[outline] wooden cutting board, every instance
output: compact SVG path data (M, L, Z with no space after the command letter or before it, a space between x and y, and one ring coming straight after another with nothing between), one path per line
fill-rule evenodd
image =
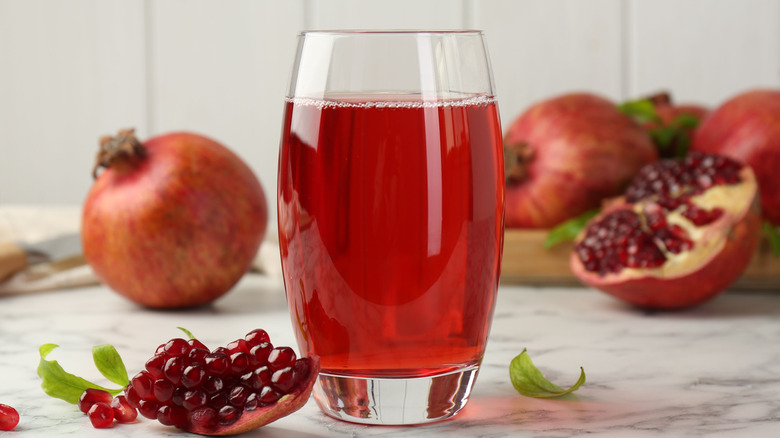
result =
M547 235L547 230L506 229L504 237L504 246L501 273L501 283L506 284L544 286L577 286L581 284L569 269L569 258L573 245L569 242L560 244L550 249L545 249L543 244ZM730 289L737 290L761 290L780 291L780 258L773 257L766 242L762 243L745 272Z

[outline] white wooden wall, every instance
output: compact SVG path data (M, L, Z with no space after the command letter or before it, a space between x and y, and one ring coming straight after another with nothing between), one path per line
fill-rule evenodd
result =
M0 204L79 204L91 183L90 171L99 136L133 125L142 138L175 130L193 130L221 140L244 158L260 177L273 207L282 104L299 30L335 28L477 28L486 31L504 127L532 102L566 91L589 90L619 101L662 89L671 90L678 100L715 105L741 90L759 86L780 87L780 0L238 0L0 0Z

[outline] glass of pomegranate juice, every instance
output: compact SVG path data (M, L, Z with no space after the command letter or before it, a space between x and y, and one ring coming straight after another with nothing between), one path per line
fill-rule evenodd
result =
M504 178L501 132L489 61L483 34L478 31L319 31L301 33L286 104L280 154L277 198L281 257L288 304L301 353L320 356L322 369L313 395L324 413L343 420L371 424L419 424L453 417L467 402L482 359L495 304L503 241Z

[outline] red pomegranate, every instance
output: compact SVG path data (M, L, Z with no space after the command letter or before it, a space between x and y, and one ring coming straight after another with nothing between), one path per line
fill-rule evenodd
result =
M693 152L684 159L659 161L643 168L628 188L624 197L618 198L606 207L602 213L591 220L576 241L570 262L573 273L586 284L640 307L659 309L678 309L694 306L716 296L741 275L756 249L760 234L760 220L757 202L757 182L750 167L723 156Z
M129 129L102 140L94 172L96 178L82 209L82 241L85 258L100 279L112 289L139 304L154 308L177 308L201 305L212 301L229 291L247 271L259 248L267 225L267 205L261 185L249 167L233 152L211 139L193 133L173 133L152 138L142 144ZM106 167L98 176L98 167Z
M512 123L504 138L505 161L507 172L505 225L511 228L549 228L599 206L603 198L619 195L642 166L657 159L657 153L650 139L639 124L619 111L615 104L601 97L584 93L575 93L561 96L535 104Z
M758 89L739 94L725 102L702 121L693 138L693 150L722 154L739 160L751 166L756 174L760 191L762 209L764 218L776 226L780 225L780 174L780 95L780 90Z

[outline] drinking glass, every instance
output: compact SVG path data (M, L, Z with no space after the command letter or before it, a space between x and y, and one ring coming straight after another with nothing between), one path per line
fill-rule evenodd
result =
M372 424L420 424L452 417L467 403L483 356L495 303L503 244L504 174L500 123L484 35L479 31L314 31L301 33L285 107L277 192L280 247L286 295L298 344L303 354L320 356L322 367L313 394L325 414L348 421Z

